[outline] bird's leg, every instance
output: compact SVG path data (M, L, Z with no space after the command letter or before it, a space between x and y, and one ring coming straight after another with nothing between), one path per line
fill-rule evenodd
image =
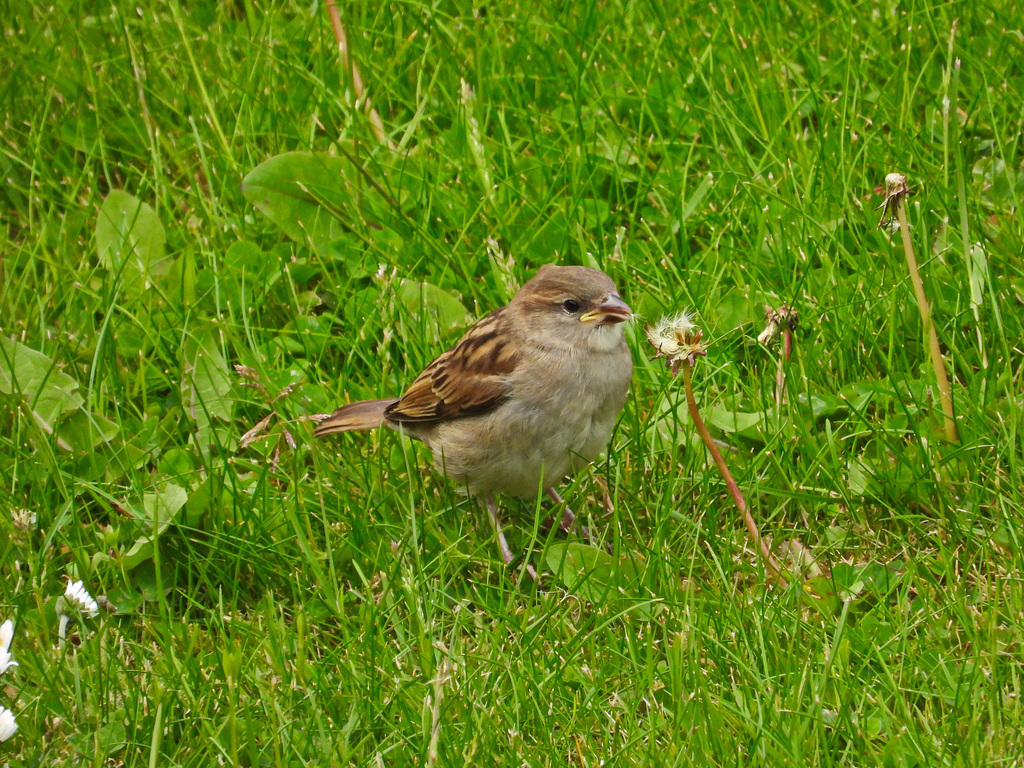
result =
M506 540L498 513L498 508L496 503L493 498L489 496L486 500L486 505L490 519L496 531L500 551L503 560L506 566L511 565L515 558ZM532 564L527 563L526 568L527 573L534 581L539 583L539 577L535 569Z
M514 560L514 556L509 547L503 531L501 522L499 518L497 505L492 496L486 499L486 505L492 524L496 531L499 546L504 564L509 565Z
M548 487L546 491L556 504L564 505L564 510L561 519L558 524L559 529L565 533L569 534L574 532L576 516L553 487ZM551 527L551 518L546 521L548 529Z
M553 487L545 490L556 504L564 505L564 510L561 518L558 524L558 529L567 534L575 533L578 527L578 535L588 544L595 545L596 541L587 527L583 526L577 526L576 521L576 516ZM550 530L552 523L552 516L545 520L544 527ZM606 543L605 547L607 550L608 546Z

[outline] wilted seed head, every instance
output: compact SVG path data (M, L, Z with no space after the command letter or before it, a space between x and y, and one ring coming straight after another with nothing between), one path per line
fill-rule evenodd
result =
M766 346L774 342L784 328L790 331L797 329L799 317L796 309L787 304L783 304L776 309L766 304L764 316L767 325L757 338L758 342Z
M706 347L701 343L702 331L693 322L692 317L685 312L680 312L675 315L664 316L654 327L649 326L646 331L647 338L657 351L656 357L665 357L667 366L675 373L682 362L686 359L692 366L696 357L706 355Z
M904 195L908 193L909 189L905 175L897 172L887 174L886 179L887 196L900 195Z
M885 180L886 184L886 197L876 210L883 209L878 225L879 228L886 228L887 220L892 221L896 217L898 207L909 192L909 188L905 175L895 172L887 175ZM898 223L895 228L891 226L887 227L892 231L898 228Z
M271 401L273 403L285 398L289 396L295 387L297 383L293 382L285 386Z
M757 341L762 345L767 346L774 342L780 334L780 325L777 318L774 316L774 311L771 307L766 307L765 317L766 321L766 326L758 336Z

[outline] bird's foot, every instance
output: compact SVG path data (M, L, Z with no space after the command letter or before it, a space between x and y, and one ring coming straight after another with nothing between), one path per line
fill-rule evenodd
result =
M507 542L498 513L497 503L492 498L487 498L486 504L490 519L495 529L502 558L506 566L510 566L513 562L516 559ZM536 585L540 586L540 579L539 575L534 567L531 563L527 563L525 567L526 572Z
M568 535L578 535L587 544L593 546L602 546L611 553L611 543L600 544L592 534L588 527L577 524L576 516L554 488L548 488L546 492L556 504L564 505L562 516L558 523L558 529ZM555 522L553 516L548 516L541 525L546 530L550 530Z

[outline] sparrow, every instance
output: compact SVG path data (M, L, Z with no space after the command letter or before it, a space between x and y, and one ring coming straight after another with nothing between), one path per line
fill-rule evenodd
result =
M490 313L470 328L458 342L431 362L400 397L354 402L341 407L318 423L314 434L318 439L336 433L387 427L424 442L431 450L435 466L472 496L485 501L506 566L515 559L503 535L495 498L497 494L533 499L541 488L558 504L564 504L554 486L596 458L607 445L618 416L625 403L632 376L632 359L621 324L634 316L609 277L595 268L545 264L515 295L509 304ZM567 505L558 527L570 531L576 518Z

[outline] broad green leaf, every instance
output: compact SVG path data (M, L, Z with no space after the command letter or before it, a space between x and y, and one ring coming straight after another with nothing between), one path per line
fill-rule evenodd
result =
M874 478L874 473L872 467L863 458L855 457L850 460L847 465L848 485L849 489L855 494L860 495L864 495L871 486Z
M195 473L195 469L190 451L175 447L165 451L161 457L158 466L158 470L163 476L174 478L185 478L190 477Z
M80 408L62 420L58 430L58 434L64 442L77 452L91 452L104 443L108 443L116 437L120 430L117 424L110 420L95 414L90 414Z
M229 246L225 252L222 261L222 266L225 273L229 274L236 273L240 274L248 272L250 277L261 275L272 261L272 257L266 253L256 244L248 241L236 241Z
M987 255L984 248L979 244L974 244L969 255L969 268L971 299L972 307L977 308L982 305L987 288L989 276L989 271Z
M160 534L169 526L188 499L187 489L169 482L160 491L144 494L143 499L143 508L145 516L139 516L156 528L155 533Z
M197 424L197 444L204 455L208 456L212 441L214 424L230 421L234 401L231 397L232 379L226 362L217 343L214 331L209 328L200 328L186 338L183 350L183 374L181 386L182 402L188 414Z
M602 605L618 597L625 590L635 590L640 577L635 563L629 559L617 560L602 549L577 542L557 542L546 549L545 558L548 567L568 590L593 603Z
M807 395L807 393L801 392L797 394L797 400L800 404L805 406L809 404L812 414L815 419L824 418L831 418L842 412L847 411L847 403L839 397L826 394L822 395L816 394Z
M120 559L120 565L126 571L134 569L143 562L150 560L153 556L155 549L152 537L146 536L138 538L124 555Z
M707 419L709 423L727 433L741 433L745 436L757 439L763 439L760 434L760 428L764 421L766 415L762 412L746 412L717 408L713 408Z
M123 294L131 298L136 298L167 274L173 262L165 254L165 231L155 211L148 205L123 190L112 190L103 202L97 219L95 236L100 264L119 279Z
M804 582L802 586L804 590L803 596L806 603L816 609L824 616L832 616L837 612L840 606L840 601L836 593L833 581L828 576L817 576Z
M222 497L217 496L215 489L223 490L222 483L216 483L212 477L207 476L204 480L192 489L187 502L179 516L180 523L185 526L198 526L210 509L223 515L223 509L231 504L231 500L226 494ZM214 502L216 501L223 501L223 504Z
M49 357L18 342L0 337L0 394L23 398L23 403L30 411L37 424L48 433L53 432L56 422L62 415L79 409L84 401L77 392L78 384L72 377L57 370L56 363Z
M715 305L713 310L714 324L719 334L739 327L746 323L751 316L761 311L760 305L756 305L749 295L749 291L737 287L727 291Z
M396 299L402 310L398 324L398 334L406 341L426 338L431 341L436 341L450 331L468 324L470 317L462 303L455 297L431 283L403 280L399 285L396 292Z
M242 182L242 194L258 210L277 225L290 239L308 246L323 258L330 255L332 242L345 234L346 230L338 216L352 200L345 177L346 159L324 153L302 152L288 152L268 159L248 174Z
M868 592L877 597L884 597L893 591L903 580L906 575L901 561L895 560L888 563L881 563L872 561L867 563L862 567L860 575L866 586Z
M0 394L23 399L23 405L31 414L36 424L47 433L57 433L63 448L86 453L115 438L119 430L116 424L101 416L87 413L82 409L85 400L78 393L78 382L70 376L59 371L51 358L18 342L0 338Z
M188 491L180 486L168 483L161 490L143 495L142 510L137 512L138 519L146 525L146 530L120 558L120 564L123 569L130 570L153 557L155 550L155 540L176 518L188 499Z
M110 721L89 733L78 732L69 735L67 741L72 746L88 761L97 761L102 762L124 749L127 742L127 735L124 721L126 712L122 709L112 713Z
M998 210L1009 210L1013 205L1021 189L1013 165L1008 165L1002 157L991 156L982 158L976 162L972 169L972 185L978 192L981 202Z
M870 403L881 398L883 402L887 402L892 393L891 389L872 381L860 381L849 384L842 389L839 394L840 399L846 401L855 412L862 413Z

